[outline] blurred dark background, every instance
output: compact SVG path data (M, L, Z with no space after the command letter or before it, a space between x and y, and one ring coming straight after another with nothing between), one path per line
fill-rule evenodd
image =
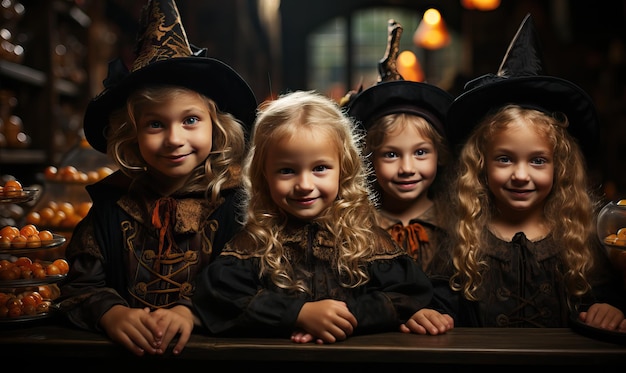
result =
M602 152L588 155L590 172L594 181L610 199L626 196L626 134L626 0L502 0L496 9L486 11L464 7L466 0L423 1L419 0L320 0L312 1L290 0L177 0L183 23L191 43L208 49L210 56L222 60L237 70L249 83L260 102L290 90L316 89L336 98L361 84L370 85L372 78L363 71L376 72L376 65L386 47L386 19L397 14L404 26L403 43L418 56L427 80L457 95L465 82L482 74L496 72L510 42L525 15L532 14L543 45L545 73L573 81L588 92L595 101L602 125ZM25 162L16 159L10 146L0 151L0 172L36 173L48 164L58 162L60 155L73 143L66 138L79 129L85 102L101 90L108 60L120 56L132 62L138 18L145 0L55 0L48 2L24 0L25 11L19 26L14 26L20 33L29 35L24 44L32 52L36 37L37 21L27 22L27 16L49 21L50 25L44 32L49 39L46 45L53 51L64 33L84 34L79 39L85 49L79 60L84 66L86 78L81 83L81 94L74 100L73 125L67 126L68 118L58 118L58 107L67 100L62 93L54 99L55 87L48 87L48 93L34 105L47 105L52 130L65 134L50 145L43 145L50 137L37 141L39 126L45 125L30 112L33 107L20 98L14 113L20 114L33 138L31 147L45 147L44 157ZM444 19L452 39L447 46L435 51L424 50L411 42L415 28L428 8L436 8ZM82 26L82 31L60 27L64 23L55 23L49 12L59 12L60 7L70 16L74 8L81 9L90 21ZM38 68L53 75L54 56L43 60ZM0 87L21 89L6 79L0 79ZM34 65L27 55L20 64Z

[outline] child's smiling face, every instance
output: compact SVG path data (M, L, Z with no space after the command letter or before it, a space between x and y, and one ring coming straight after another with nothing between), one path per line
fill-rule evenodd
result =
M304 128L295 136L283 137L272 146L268 152L265 164L265 173L272 200L283 210L293 217L304 220L310 220L316 218L334 202L339 193L340 159L339 152L327 133L323 131L314 133L310 130Z
M507 128L494 135L486 149L486 166L489 189L494 196L495 203L502 214L510 213L516 215L521 211L528 213L532 211L542 211L546 200L552 189L554 180L554 158L553 149L547 138L539 134L532 123L521 122L509 124Z
M386 133L382 144L373 154L373 165L376 175L376 179L383 193L383 208L399 209L406 208L407 204L411 204L423 199L428 199L427 194L429 188L434 181L437 174L438 153L434 142L425 136L410 122L406 122L397 126L393 131Z
M141 154L151 170L156 171L158 179L169 180L178 180L184 183L186 179L197 166L205 161L212 149L212 138L213 124L207 103L199 94L192 92L187 92L177 95L176 100L168 100L167 102L147 104L141 111L140 115L137 119L137 129L138 143Z

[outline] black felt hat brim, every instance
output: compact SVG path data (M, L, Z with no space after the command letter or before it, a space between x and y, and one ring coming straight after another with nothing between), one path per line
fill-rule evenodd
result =
M436 86L430 84L410 81L390 81L379 83L361 92L348 107L348 115L354 118L367 130L375 120L385 115L402 112L415 114L423 117L429 121L442 136L446 136L444 125L447 111L454 98L447 92Z
M203 57L190 56L174 58L154 62L128 74L117 84L106 89L99 95L89 102L84 117L84 130L86 139L93 148L105 154L107 149L105 134L110 114L115 110L124 106L129 95L138 88L149 85L170 85L181 86L199 92L215 101L220 111L230 113L244 124L246 131L250 131L256 115L257 103L254 93L242 77L230 67L219 60Z
M560 78L549 76L525 76L527 77L504 78L498 81L476 87L459 95L449 108L446 121L446 130L451 145L457 149L466 141L468 136L482 118L490 112L510 103L526 107L535 108L547 113L561 112L568 116L569 124L568 130L578 141L584 153L588 153L596 151L598 147L599 135L597 114L592 100L586 92L573 83Z

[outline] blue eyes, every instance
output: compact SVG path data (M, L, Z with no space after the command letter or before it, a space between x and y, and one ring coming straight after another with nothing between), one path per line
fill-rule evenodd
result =
M386 152L382 154L384 158L388 158L392 159L393 158L398 158L402 156L398 153L396 152ZM417 149L413 154L413 156L417 157L421 157L426 155L430 152L429 151L422 149Z
M542 165L548 163L548 161L544 158L535 158L531 160L530 161L529 163L537 165ZM497 162L504 163L513 163L513 161L508 157L503 156L501 157L496 158Z
M288 168L283 168L279 170L278 169L278 173L285 175L288 174L294 174L296 173L294 169ZM317 166L312 169L313 172L323 172L329 169L328 168L327 166Z
M192 126L198 123L200 120L199 118L194 116L195 117L190 117L185 119L182 123L187 126ZM164 122L156 121L150 121L149 123L148 121L148 126L153 129L163 128L166 126L162 123Z
M199 123L199 118L195 117L191 117L187 119L182 123L189 125L192 125L197 123L198 121Z

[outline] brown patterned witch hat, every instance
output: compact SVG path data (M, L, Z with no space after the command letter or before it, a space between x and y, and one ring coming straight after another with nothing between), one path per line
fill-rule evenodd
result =
M243 123L248 132L255 119L257 103L254 93L249 86L239 74L226 64L216 59L206 57L206 50L196 48L189 44L175 0L149 0L142 12L139 34L136 47L136 58L129 71L120 58L109 63L108 77L104 80L104 90L88 104L84 119L84 130L86 139L94 149L106 153L107 144L106 135L110 113L124 106L129 95L138 88L150 85L167 85L182 86L199 92L215 101L220 111L230 113Z
M402 26L391 18L388 22L388 45L384 57L379 61L378 68L379 76L378 83L366 89L355 94L346 104L348 108L348 115L352 117L367 130L373 124L375 120L389 114L400 113L409 113L423 117L445 138L444 123L447 109L454 99L448 92L432 84L404 80L398 72L396 63L399 49L399 42L402 32Z
M516 104L548 113L560 112L565 114L569 121L568 131L577 139L582 150L587 154L593 153L598 146L599 134L599 125L594 104L586 92L572 82L556 77L544 75L539 41L531 15L527 14L510 44L503 60L496 74L486 74L470 81L464 86L464 92L457 97L448 112L446 125L449 140L454 150L458 151L479 121L490 112L510 103Z

